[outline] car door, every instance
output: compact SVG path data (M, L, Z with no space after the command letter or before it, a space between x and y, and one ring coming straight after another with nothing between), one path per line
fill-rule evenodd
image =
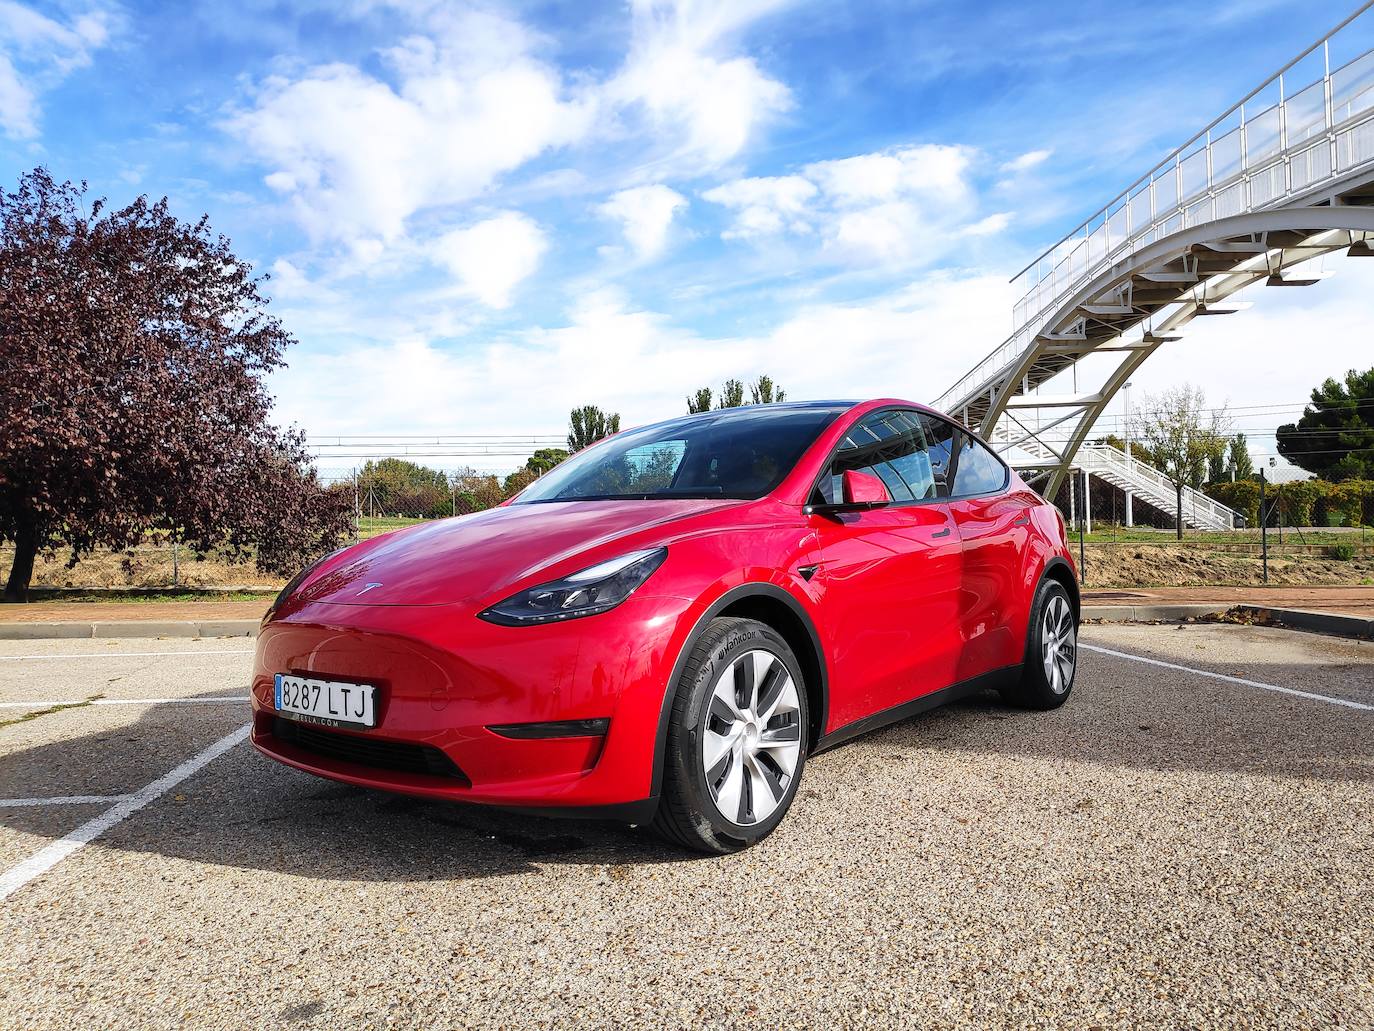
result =
M821 508L808 518L817 536L822 562L815 583L831 643L831 688L827 732L951 684L959 646L960 550L958 532L927 452L920 412L904 409L886 409L862 417L844 436L812 497ZM851 469L881 478L892 499L891 504L866 510L826 513L823 505L840 501L842 474Z
M1026 587L1017 582L1023 567L1021 556L1027 545L1030 531L1030 511L1024 494L1009 492L1010 470L983 443L961 428L953 432L958 447L953 459L953 480L949 505L959 532L963 554L960 617L962 645L955 675L961 681L1022 661L1023 642L1015 632L1010 620Z

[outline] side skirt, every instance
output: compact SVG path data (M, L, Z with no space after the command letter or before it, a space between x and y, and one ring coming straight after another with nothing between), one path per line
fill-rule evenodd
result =
M812 754L817 754L866 733L989 689L996 689L1014 684L1022 669L1021 665L1012 665L988 672L855 721L822 736Z

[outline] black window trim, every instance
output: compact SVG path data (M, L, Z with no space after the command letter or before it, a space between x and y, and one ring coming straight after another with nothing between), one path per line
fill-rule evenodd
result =
M950 466L946 476L951 492L948 496L890 502L882 508L894 508L920 506L989 497L1006 491L1010 485L1011 469L1004 459L981 437L954 420L929 409L896 405L872 410L854 421L851 428L873 416L891 412L910 412L937 420L950 426L953 431ZM961 450L958 439L965 434L982 447L1003 467L1004 475L1001 485L997 489L971 494L953 494L958 470L958 461ZM813 508L829 507L816 505L811 500L816 494L838 456L840 448L837 443L827 458L807 495L804 511L811 515Z
M830 505L817 505L809 499L815 496L822 482L827 476L841 449L837 443L828 456L807 495L808 500L804 506L804 511L810 514L814 508L824 508ZM856 419L851 428L874 416L892 412L909 412L920 416L931 414L922 409L915 407L893 405L873 410ZM922 506L949 502L950 496L933 498L915 499L899 501L894 500L880 507L887 508ZM954 464L953 458L949 475L952 484ZM957 447L952 452L957 459ZM830 504L840 504L836 502Z
M951 493L949 500L964 500L988 497L1004 492L1009 488L1011 479L1011 469L1007 462L981 437L965 427L950 420L944 420L954 426L958 435L965 435L980 446L1002 466L1004 474L1000 485L994 489L977 493L961 494ZM961 448L956 448L951 470L951 488L957 483L958 457Z

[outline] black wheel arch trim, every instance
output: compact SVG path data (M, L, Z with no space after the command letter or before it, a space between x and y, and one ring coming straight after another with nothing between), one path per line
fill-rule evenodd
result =
M818 736L823 735L828 715L828 673L824 649L813 621L794 595L776 584L761 582L749 582L730 589L713 602L697 619L680 650L664 692L656 734L651 785L651 795L655 798L661 794L663 771L671 711L683 670L692 650L710 621L736 602L753 597L763 597L782 602L799 620L809 637L816 656L820 682L816 693L820 701L817 725L820 729Z
M1060 556L1053 556L1045 564L1041 572L1040 580L1036 586L1037 592L1042 581L1054 570L1062 569L1066 573L1067 589L1073 606L1076 625L1081 619L1081 597L1077 577L1073 568L1067 560Z

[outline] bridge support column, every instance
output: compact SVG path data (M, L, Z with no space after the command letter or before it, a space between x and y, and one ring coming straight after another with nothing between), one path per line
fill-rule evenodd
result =
M1125 494L1125 525L1128 529L1133 526L1133 493L1128 490Z

